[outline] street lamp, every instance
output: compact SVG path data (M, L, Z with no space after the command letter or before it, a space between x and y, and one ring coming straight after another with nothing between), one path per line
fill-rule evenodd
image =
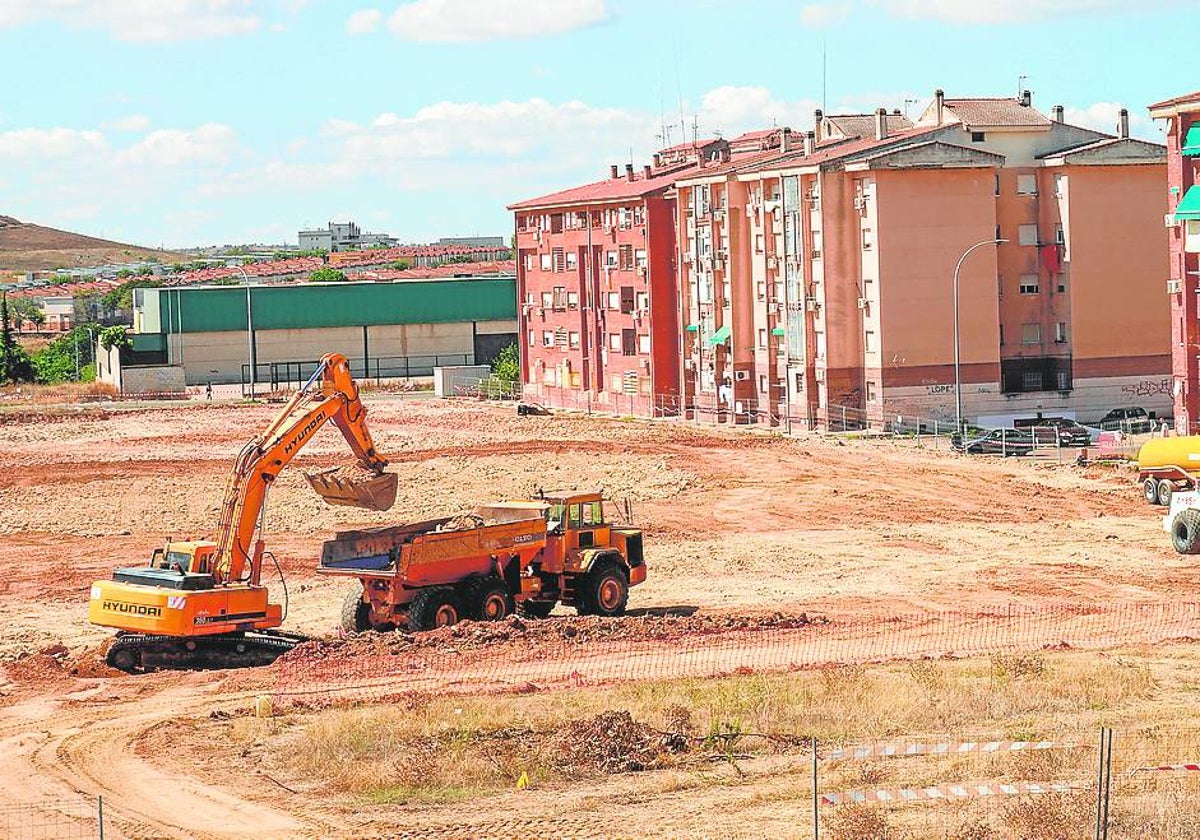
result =
M251 305L251 282L249 276L241 266L232 266L235 270L241 274L245 281L246 287L247 330L248 348L249 391L251 400L255 398L256 380L252 314Z
M966 249L959 259L954 269L953 282L954 346L954 381L956 424L956 431L962 435L963 429L963 415L961 389L960 356L959 305L959 271L969 254L979 248L992 244L1007 243L1008 239L998 238L980 241Z

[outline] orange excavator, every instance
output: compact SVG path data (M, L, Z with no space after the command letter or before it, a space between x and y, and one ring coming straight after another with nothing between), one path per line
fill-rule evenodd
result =
M394 504L398 476L384 472L388 462L377 453L366 423L366 412L344 355L327 354L309 380L280 411L266 431L250 440L240 451L225 491L215 540L170 541L154 551L148 566L116 569L112 579L93 583L89 611L90 623L120 630L106 657L112 667L131 672L161 668L226 667L267 664L297 644L302 638L274 631L284 618L282 606L269 602L267 587L260 583L264 552L263 530L266 498L275 478L328 421L338 427L358 460L355 469L339 468L305 476L315 491L329 503L384 511Z

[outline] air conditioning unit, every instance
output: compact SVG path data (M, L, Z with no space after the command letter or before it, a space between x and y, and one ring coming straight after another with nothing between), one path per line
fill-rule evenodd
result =
M1183 290L1182 285L1182 281L1178 279L1168 279L1166 283L1168 294L1180 294Z
M1171 228L1176 227L1179 223L1175 218L1174 213L1167 213L1164 217L1165 228Z
M868 309L869 305L869 299L861 297L857 299L857 308L860 310L864 310Z
M544 317L545 315L545 308L543 307L538 307L537 310L537 314L540 316Z
M647 269L646 266L637 266L637 274L644 277L647 273Z
M744 370L737 370L734 374L735 381L743 381L749 379L749 372Z
M643 369L649 369L650 365L650 359L644 359L640 361Z
M693 260L692 256L690 252L683 252L681 255L681 263L685 265L691 264Z
M805 301L805 308L810 312L817 312L820 307L819 301L814 298L811 298Z

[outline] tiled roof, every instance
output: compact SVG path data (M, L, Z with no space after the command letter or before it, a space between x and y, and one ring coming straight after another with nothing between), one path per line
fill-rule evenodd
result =
M873 136L875 132L875 124L876 116L872 114L847 114L843 115L827 115L825 118L839 133L848 138ZM913 127L913 122L903 115L889 113L886 117L886 123L889 133L906 130Z
M1130 153L1125 158L1131 162L1142 160L1148 163L1165 161L1167 146L1134 138L1106 137L1075 146L1039 155L1037 159L1068 158L1077 154L1098 151L1110 148L1122 147Z
M1149 105L1148 108L1152 110L1168 108L1183 104L1200 103L1200 91L1180 96Z
M508 210L515 210L591 202L602 202L641 197L668 188L685 173L700 169L696 164L686 166L652 171L648 179L641 171L635 172L632 181L624 175L568 189L508 205Z
M969 127L1030 127L1049 126L1052 121L1031 106L1023 105L1019 100L1012 98L971 98L967 99L944 99L944 108L951 115Z
M658 151L661 153L684 151L702 148L709 145L720 142L722 138L716 137L701 140L687 141Z
M883 150L898 146L909 145L912 140L944 130L947 126L918 125L910 129L892 134L883 140L876 140L873 133L869 137L823 143L817 146L812 155L806 155L800 151L755 162L745 168L746 172L768 171L781 167L803 167L820 165L851 157L874 150Z

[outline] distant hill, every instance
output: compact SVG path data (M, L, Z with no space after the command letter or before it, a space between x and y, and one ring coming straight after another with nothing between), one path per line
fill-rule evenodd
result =
M21 222L12 217L0 215L0 274L92 266L110 263L124 263L153 258L168 264L189 259L187 255L110 241L84 235Z

